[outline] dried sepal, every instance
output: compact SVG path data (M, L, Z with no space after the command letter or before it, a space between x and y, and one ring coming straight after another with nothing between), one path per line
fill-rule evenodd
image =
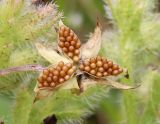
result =
M62 21L59 22L58 38L58 47L61 52L68 57L73 60L73 62L77 63L78 61L79 63L80 57L80 53L81 43L78 37L74 32L73 30L72 30L68 27L64 25Z
M35 45L38 51L38 53L48 61L53 64L57 64L58 62L62 61L66 63L72 62L70 60L61 55L60 55L55 51L51 49L47 48L41 44L40 43L36 43Z
M97 22L97 25L94 32L90 37L88 41L83 45L82 44L82 49L81 47L82 51L81 53L82 59L92 58L91 57L97 56L101 47L101 42L102 42L101 38L102 40L101 31L100 24L101 23Z

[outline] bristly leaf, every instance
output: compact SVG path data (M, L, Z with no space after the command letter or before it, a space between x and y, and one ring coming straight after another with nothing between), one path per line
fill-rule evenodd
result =
M82 47L82 54L81 52L82 56L82 59L85 59L93 57L98 55L99 51L101 47L101 41L102 43L101 36L101 31L100 24L101 23L97 22L97 25L94 32L89 39Z

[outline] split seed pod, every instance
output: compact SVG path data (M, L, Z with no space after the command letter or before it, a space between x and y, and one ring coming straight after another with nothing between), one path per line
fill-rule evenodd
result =
M76 63L79 61L80 57L80 53L81 43L79 39L76 34L75 34L73 30L72 31L69 27L65 26L61 21L60 24L58 34L58 38L59 38L58 42L58 46L62 52L63 53L71 59Z
M99 56L95 57L93 57L89 59L84 60L80 66L80 68L79 66L80 70L90 75L98 78L102 78L108 76L116 76L123 72L123 69L121 68L116 64L115 64L111 61Z

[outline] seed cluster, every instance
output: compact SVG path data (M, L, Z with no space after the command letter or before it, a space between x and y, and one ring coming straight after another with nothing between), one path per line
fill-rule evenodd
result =
M59 30L59 41L58 45L66 55L70 58L75 62L78 62L80 58L80 51L81 43L77 36L72 30L65 26L61 26Z
M93 57L88 60L83 61L83 63L79 65L81 66L79 67L81 71L87 72L88 74L98 77L98 78L103 77L109 76L112 75L116 76L124 71L122 70L124 69L120 68L117 64L115 64L111 61L99 56L95 57L95 58Z
M37 79L39 83L38 86L39 88L46 87L54 87L64 82L65 81L69 80L71 76L72 76L76 69L75 65L74 67L73 64L69 63L65 64L63 62L59 62L57 66L53 67L50 67L46 69L44 69L42 74L40 75L38 79Z

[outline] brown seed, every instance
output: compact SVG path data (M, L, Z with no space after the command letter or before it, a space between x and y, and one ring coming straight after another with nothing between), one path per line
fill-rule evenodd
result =
M84 70L84 65L82 64L79 66L80 70Z
M119 66L117 64L113 64L112 69L115 70L119 69Z
M93 76L94 74L95 76L96 72L95 70L91 70L90 72Z
M65 73L66 72L68 71L68 68L65 64L62 69Z
M59 36L63 36L63 30L60 30L59 32Z
M69 69L73 66L72 65L71 63L67 63L66 65Z
M63 77L66 75L65 72L66 71L60 71L60 76Z
M103 67L106 71L109 67L107 63L106 62L103 66Z
M52 82L52 78L51 77L47 77L47 81L48 83Z
M68 55L68 57L72 58L73 57L73 53L71 52L69 52Z
M96 62L95 58L91 58L90 61L91 63L95 63Z
M85 66L89 66L90 64L91 63L87 60L85 60L84 63Z
M61 71L61 67L59 66L57 66L56 69L57 71Z
M107 76L108 74L109 73L105 72L104 71L103 76Z
M74 34L73 40L76 41L78 40L78 37L75 35Z
M64 37L60 37L59 39L62 43L63 41L64 43L65 39Z
M65 42L64 44L67 49L70 45L69 42Z
M63 34L65 37L69 36L69 30L65 30Z
M64 42L61 41L58 43L59 47L63 48L64 46Z
M96 68L96 64L95 63L91 63L90 67L93 69Z
M106 71L110 74L112 73L112 68L110 68Z
M69 50L65 47L62 48L63 52L67 53L68 51Z
M67 80L71 77L68 75L67 75L65 76L65 80Z
M75 47L76 48L80 48L81 46L80 40L79 43L78 41Z
M111 73L116 76L117 75L119 74L119 71L117 70L115 70Z
M104 68L103 67L99 67L101 68L98 68L99 73L100 72L104 72Z
M79 55L80 54L80 50L79 49L75 49L74 53L75 55Z
M37 81L38 79L38 82L42 83L43 81L43 77L41 76L39 77L38 77Z
M76 41L73 41L73 40L69 43L73 46L77 45L76 44Z
M63 83L65 80L62 78L60 78L59 81L59 83Z
M48 84L46 80L43 84L45 87L49 85Z
M108 66L111 67L113 66L113 62L112 61L108 61Z
M55 83L53 82L51 82L50 86L53 87L55 86Z
M68 75L72 75L74 73L74 69L70 68L72 69L69 69L67 73Z
M103 59L99 56L97 56L96 59L97 61L101 61Z
M97 77L102 77L102 73L98 72L96 74Z
M74 32L72 31L70 31L70 36L73 37L74 36Z
M43 80L46 80L47 78L47 76L46 75L42 75Z
M122 73L123 71L124 70L120 68L118 71L120 72L118 73Z
M58 76L59 75L59 71L58 70L54 70L53 72L54 76Z
M103 65L102 61L100 61L98 60L96 64L99 68L100 67Z
M39 82L38 87L41 88L42 86L41 82L40 84Z
M50 72L48 76L51 77L54 75L51 73Z
M57 82L58 81L58 77L57 76L53 76L53 78L52 78L54 82Z
M58 64L58 66L62 68L64 66L64 62L62 61L61 60Z
M69 51L72 51L70 52L74 51L74 46L69 46Z
M73 59L74 62L79 62L79 57L78 56L74 56Z
M73 37L69 36L65 39L69 42L73 39L71 38Z
M43 72L44 75L48 75L49 74L49 70L48 69L44 69Z
M73 66L72 68L75 72L77 68L76 67L76 66Z
M61 26L60 28L61 29L59 30L64 32L65 30L65 26Z
M51 74L54 70L54 69L55 68L51 67L48 69Z
M91 71L90 70L90 67L88 66L87 66L83 69L87 72Z

